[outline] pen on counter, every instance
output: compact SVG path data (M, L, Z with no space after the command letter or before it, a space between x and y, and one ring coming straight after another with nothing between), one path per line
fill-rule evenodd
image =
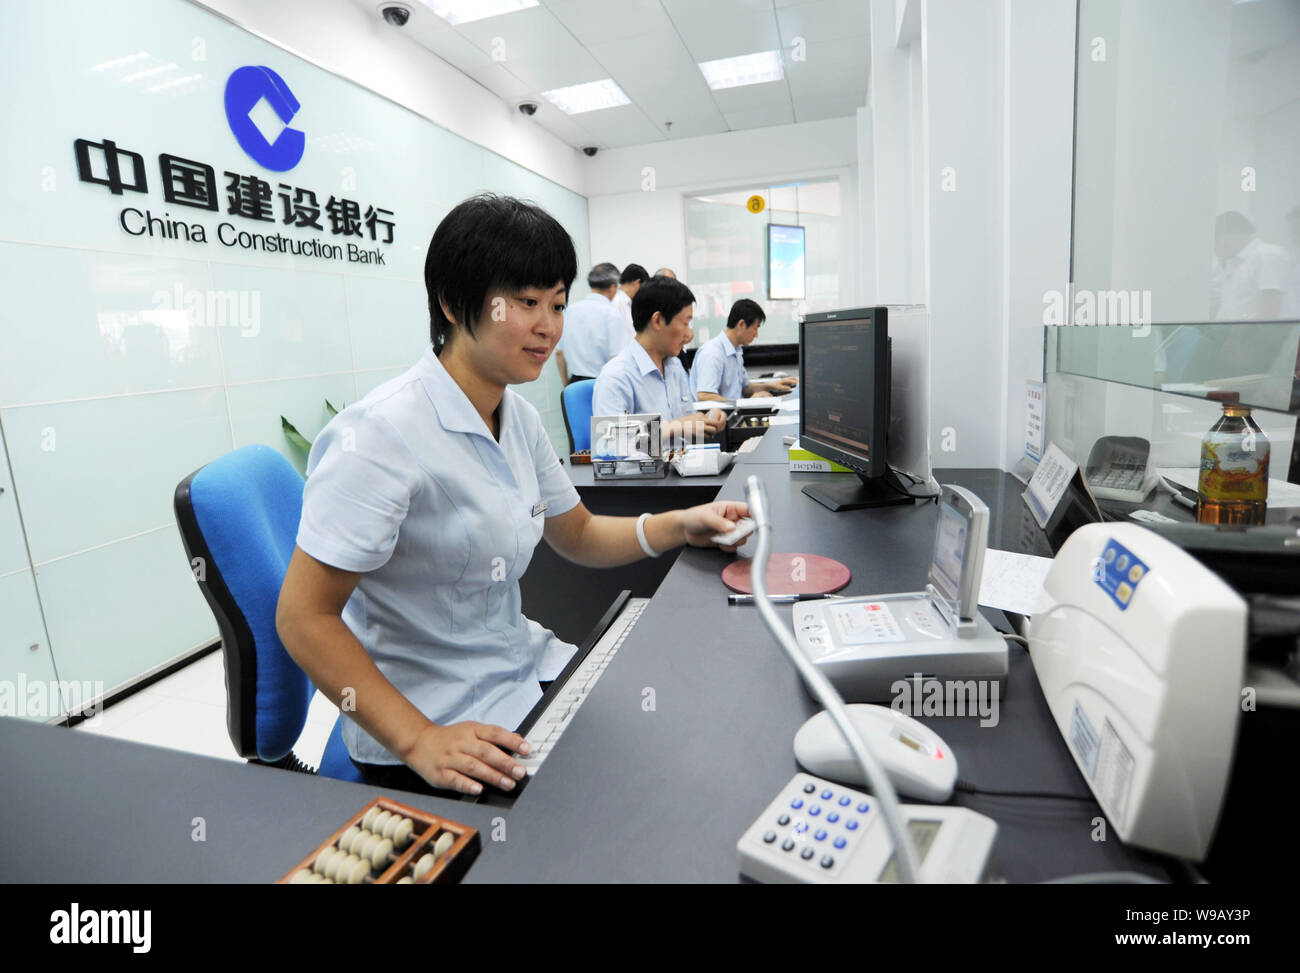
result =
M774 595L769 598L769 602L782 604L802 601L835 598L840 596L832 594L787 594L785 595ZM754 596L750 594L733 594L728 594L728 604L735 605L754 604Z

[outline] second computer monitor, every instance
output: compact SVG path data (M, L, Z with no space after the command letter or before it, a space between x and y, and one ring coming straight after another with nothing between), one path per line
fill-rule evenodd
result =
M887 307L876 307L809 314L800 324L800 443L804 448L847 467L858 474L859 482L829 482L806 486L803 492L834 511L909 502L913 499L889 467L886 441L890 398L890 366Z

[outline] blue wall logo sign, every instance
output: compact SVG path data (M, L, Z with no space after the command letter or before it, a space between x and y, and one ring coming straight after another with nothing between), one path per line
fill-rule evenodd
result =
M301 160L305 147L305 132L287 126L302 106L285 82L276 72L265 66L243 66L231 73L225 86L224 105L229 126L238 143L248 155L266 169L281 172L291 169ZM269 142L249 115L263 98L286 126L273 142Z

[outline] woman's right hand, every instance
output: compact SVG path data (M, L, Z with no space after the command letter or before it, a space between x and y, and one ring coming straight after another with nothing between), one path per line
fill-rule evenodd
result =
M514 790L516 780L522 779L526 772L524 767L511 757L511 753L528 754L529 748L523 737L500 726L467 721L445 726L429 724L420 734L404 759L407 765L433 786L473 794L481 794L483 782L507 791Z

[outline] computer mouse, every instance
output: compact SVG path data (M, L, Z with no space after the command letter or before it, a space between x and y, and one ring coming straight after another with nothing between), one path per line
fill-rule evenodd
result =
M944 802L950 797L957 779L957 760L941 737L916 720L890 707L868 704L851 704L846 707L855 726L901 796L936 803ZM822 711L805 722L794 738L796 760L808 773L852 786L867 786L864 774L828 711Z
M739 544L742 540L750 535L755 530L755 521L751 518L742 518L736 521L732 530L724 534L718 534L711 537L711 541L720 546L731 546Z

